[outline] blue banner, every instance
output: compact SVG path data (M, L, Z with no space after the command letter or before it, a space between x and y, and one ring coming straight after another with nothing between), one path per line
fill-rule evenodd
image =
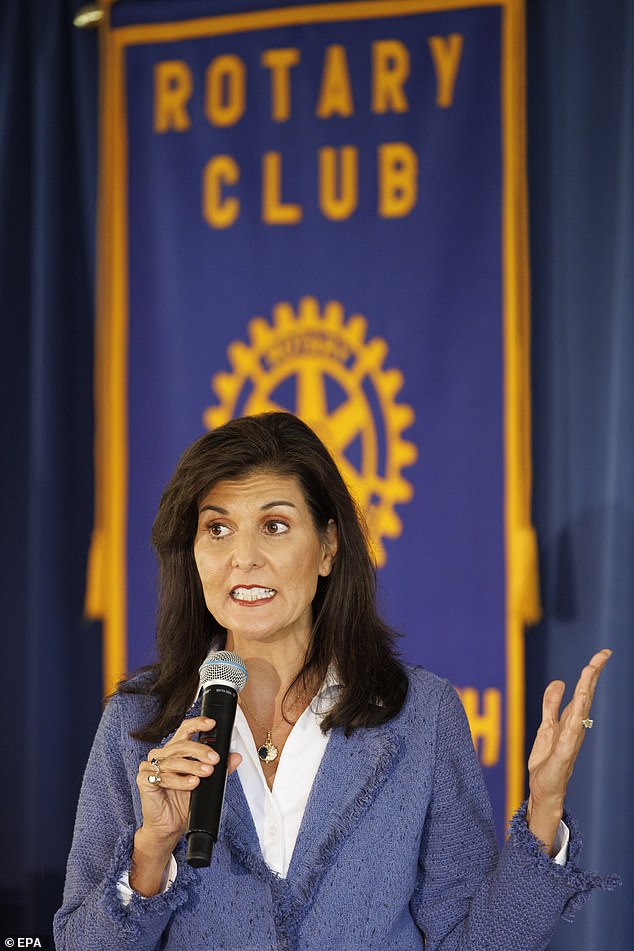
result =
M529 379L523 101L523 10L520 2L477 3L403 0L286 5L220 13L215 2L131 4L119 0L103 30L101 219L97 370L97 510L88 601L90 612L106 619L106 684L153 657L155 574L148 538L162 489L184 447L202 432L238 415L273 409L292 410L308 422L330 447L367 515L377 560L382 608L392 625L404 633L403 656L450 678L460 689L486 774L500 833L508 813L523 797L523 622L536 614L534 540L530 524Z

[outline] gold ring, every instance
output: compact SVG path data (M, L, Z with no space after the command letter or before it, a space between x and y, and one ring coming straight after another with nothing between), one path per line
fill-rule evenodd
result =
M158 758L154 757L150 760L150 765L152 766L154 770L157 775L160 773L160 766L159 768L160 761Z
M155 785L161 783L161 778L160 774L156 773L148 775L147 780L149 784Z
M582 726L587 730L592 729L592 728L594 724L594 720L589 718L585 718L581 720Z

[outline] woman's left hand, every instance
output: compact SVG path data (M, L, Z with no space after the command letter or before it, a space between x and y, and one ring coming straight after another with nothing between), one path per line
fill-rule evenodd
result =
M563 808L568 783L587 730L582 721L589 719L592 702L598 678L612 652L608 649L603 649L594 655L582 671L571 700L559 715L565 688L564 681L554 681L549 684L544 693L541 723L528 762L530 792L527 813L527 821L530 829L544 844L547 852L551 855Z

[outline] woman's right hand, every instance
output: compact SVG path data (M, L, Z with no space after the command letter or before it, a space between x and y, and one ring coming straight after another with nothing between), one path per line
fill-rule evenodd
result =
M140 793L143 816L143 824L135 834L130 883L135 890L144 895L156 894L162 887L163 874L177 843L186 829L191 793L202 779L210 775L219 761L219 755L207 745L192 739L195 734L210 730L215 724L215 720L205 717L186 718L164 746L151 749L146 760L140 764L136 781ZM239 754L229 754L228 774L234 771L242 760ZM149 777L160 776L160 782L150 782ZM151 762L153 758L158 762L159 774Z

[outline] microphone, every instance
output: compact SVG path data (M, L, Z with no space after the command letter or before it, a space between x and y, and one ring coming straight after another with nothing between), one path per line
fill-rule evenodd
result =
M212 847L217 840L225 789L231 737L235 718L238 694L246 684L247 674L245 663L237 654L229 651L211 651L199 669L200 686L203 691L201 715L215 719L215 726L210 730L199 735L199 741L213 747L221 758L211 775L203 778L191 794L187 831L188 848L186 860L190 866L198 868L210 866Z

